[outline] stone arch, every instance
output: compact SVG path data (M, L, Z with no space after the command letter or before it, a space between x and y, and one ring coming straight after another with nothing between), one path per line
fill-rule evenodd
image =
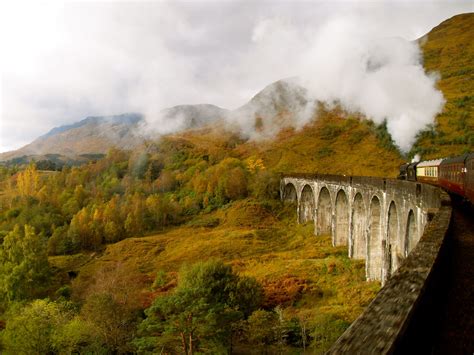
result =
M315 202L313 190L309 185L305 185L302 190L299 203L299 223L305 223L309 221L314 221Z
M366 259L367 252L366 237L366 212L362 195L358 192L355 197L353 202L352 215L352 243L353 249L352 257L355 259Z
M410 210L408 214L406 228L406 230L404 248L404 255L406 258L416 244L417 232L415 217L413 210Z
M398 238L399 222L397 209L396 205L394 201L392 201L389 206L387 224L387 239L386 262L387 276L390 276L398 267L399 262L398 249Z
M350 216L349 204L347 196L343 189L340 189L336 195L335 210L335 230L334 243L336 246L343 245L347 245L349 236L349 214Z
M367 271L367 277L371 280L380 280L382 277L383 255L382 234L382 213L380 200L377 196L373 196L370 205L370 215L368 239L368 248Z
M293 183L287 183L285 186L283 194L283 199L284 201L295 202L297 201L297 194L296 189Z
M317 234L320 235L331 234L331 226L332 212L331 199L329 191L326 187L322 187L319 193L318 199L317 218L316 222L317 224Z

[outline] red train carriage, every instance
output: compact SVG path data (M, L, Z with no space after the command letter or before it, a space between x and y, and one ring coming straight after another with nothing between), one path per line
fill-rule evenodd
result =
M453 193L463 196L465 196L465 189L464 189L466 170L465 165L465 161L469 154L464 154L464 155L452 158L449 158L442 161L439 167L439 186L440 186Z
M474 204L474 153L470 153L467 157L465 161L465 195L468 200L473 204Z

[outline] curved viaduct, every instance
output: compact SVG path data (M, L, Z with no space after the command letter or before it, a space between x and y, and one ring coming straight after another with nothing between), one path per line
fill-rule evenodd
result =
M383 284L387 279L399 266L418 242L429 219L432 211L440 206L438 190L426 185L397 180L366 177L352 177L328 175L295 175L281 177L281 196L283 200L297 202L297 215L300 223L314 221L315 235L331 234L334 246L347 245L349 258L366 260L366 276L368 280L381 280Z
M380 280L384 286L362 314L352 324L333 345L328 353L341 354L378 353L382 354L403 353L423 353L431 348L432 337L438 306L443 293L443 281L450 247L446 241L451 221L452 206L449 196L439 188L424 184L391 179L326 175L293 174L281 177L280 192L283 201L297 202L297 215L300 223L313 221L316 235L331 234L333 245L347 245L349 258L366 259L366 276L368 280Z

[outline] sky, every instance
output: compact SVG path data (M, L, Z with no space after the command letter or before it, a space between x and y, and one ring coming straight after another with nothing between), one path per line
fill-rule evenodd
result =
M158 117L161 109L180 104L210 103L232 110L244 104L267 85L282 78L298 76L316 98L325 101L340 100L346 108L361 111L378 122L387 118L392 135L403 149L408 149L413 140L413 132L431 122L444 103L442 95L435 89L436 73L425 73L422 68L419 47L411 41L422 36L444 20L456 14L474 11L472 1L251 1L122 1L82 2L56 1L1 1L0 3L0 152L17 149L57 126L76 122L88 116L109 115L130 112L143 112L155 126L160 124Z

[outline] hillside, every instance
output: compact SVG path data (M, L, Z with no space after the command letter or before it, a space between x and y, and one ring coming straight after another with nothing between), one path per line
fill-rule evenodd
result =
M474 45L473 41L474 35L474 12L455 16L441 23L419 40L424 56L424 65L427 71L440 73L440 79L437 84L447 101L443 112L437 116L434 127L421 133L412 150L413 153L419 153L423 159L451 156L474 150Z

